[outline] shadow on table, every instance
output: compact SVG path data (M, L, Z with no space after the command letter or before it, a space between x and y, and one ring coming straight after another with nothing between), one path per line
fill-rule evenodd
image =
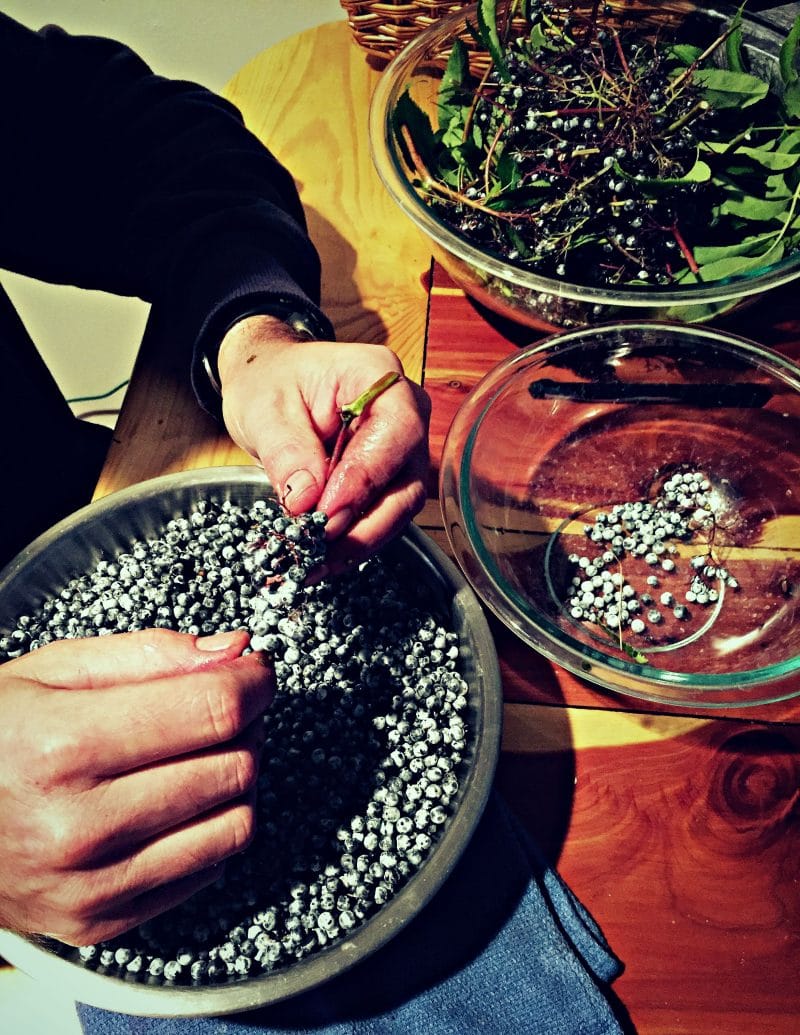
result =
M336 328L341 341L367 341L377 344L385 344L388 338L388 329L378 311L365 305L355 278L355 270L358 256L352 246L319 211L311 207L306 207L305 212L310 235L320 255L322 274L322 306Z
M282 1004L228 1019L231 1030L245 1035L257 1031L323 1030L340 1035L357 1030L368 1032L436 1032L445 1035L468 1035L470 1031L521 1032L538 1035L564 1029L564 1016L574 1022L573 1030L605 1034L634 1031L626 1012L607 985L622 969L594 924L530 842L499 796L494 795L468 848L442 888L424 910L377 953L321 987Z

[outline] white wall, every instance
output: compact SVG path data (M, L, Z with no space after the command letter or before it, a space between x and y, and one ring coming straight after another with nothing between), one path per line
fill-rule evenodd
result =
M2 11L35 30L53 22L72 32L114 37L130 45L160 74L193 80L218 92L246 61L270 45L307 28L345 17L338 0L3 0ZM143 302L41 283L0 270L0 277L67 398L103 393L128 377L149 309ZM101 422L112 426L124 389L105 402L76 404L73 409L81 414L91 410Z
M72 32L112 36L132 46L160 74L191 79L216 90L221 89L234 72L250 58L269 45L306 28L345 16L337 0L5 0L0 6L4 12L32 28L53 22Z

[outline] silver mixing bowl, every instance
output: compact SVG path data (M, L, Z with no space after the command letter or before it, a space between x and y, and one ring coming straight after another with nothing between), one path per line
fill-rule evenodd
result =
M210 986L152 985L95 972L59 955L46 941L0 930L0 955L34 977L84 1003L116 1011L148 1016L203 1016L233 1013L272 1004L319 986L374 953L419 913L448 877L470 839L486 804L499 752L502 709L502 691L496 651L481 605L458 569L430 539L413 525L392 547L429 588L430 603L446 617L461 639L461 673L469 685L467 722L472 735L465 756L465 769L453 814L424 864L391 900L350 935L288 967L251 978ZM0 632L13 628L16 616L26 612L101 558L123 550L133 538L156 534L173 517L190 509L198 500L212 496L248 505L258 498L274 495L262 472L254 467L221 467L169 475L118 492L75 513L41 536L0 573Z

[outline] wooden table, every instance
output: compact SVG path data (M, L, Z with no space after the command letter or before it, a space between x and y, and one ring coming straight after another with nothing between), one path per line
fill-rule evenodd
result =
M506 701L503 751L497 783L560 871L596 917L627 968L614 987L640 1033L788 1033L800 1029L800 702L712 713L667 710L602 692L551 665L493 622L502 665ZM378 76L341 22L304 32L257 56L228 84L227 94L241 109L249 126L294 171L323 263L323 302L342 340L385 342L399 354L410 377L423 381L434 401L432 449L436 459L455 408L483 371L514 348L433 266L425 240L389 200L371 166L366 127L367 102ZM250 462L198 408L189 392L185 357L150 323L97 492L98 497L150 477L181 469ZM800 357L800 323L793 317L791 292L755 311L737 329ZM446 548L438 504L432 495L417 523Z

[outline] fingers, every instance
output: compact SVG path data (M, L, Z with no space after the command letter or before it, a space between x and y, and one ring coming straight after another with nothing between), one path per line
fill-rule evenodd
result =
M424 505L426 497L425 475L427 466L424 461L410 466L378 500L374 507L347 527L343 534L329 545L325 568L329 574L336 574L363 560L400 534Z
M403 374L398 356L384 346L353 343L287 342L275 330L274 321L252 318L230 331L220 349L220 370L223 387L223 415L232 439L260 461L286 509L293 515L315 509L328 513L330 538L336 538L412 470L415 478L423 464L427 469L427 442L430 402L425 391L403 377L370 401L347 431L347 442L342 459L329 469L328 452L342 426L341 411L389 373ZM399 514L415 509L416 503L398 508L396 503L376 512L375 543L399 523Z
M337 379L317 356L330 360L329 345L293 342L288 345L270 317L267 322L254 318L237 326L220 348L220 371L224 370L223 417L231 437L261 463L280 500L290 513L297 514L314 508L325 484L326 470L325 440L337 424L336 395Z
M53 785L61 786L67 778L77 781L109 778L146 765L226 743L239 735L271 704L275 678L263 655L254 653L193 671L94 691L47 691L48 740L40 745L39 778L46 783L47 772L51 772Z
M327 461L324 445L309 418L307 411L298 407L292 407L285 411L274 415L266 445L259 450L258 458L280 501L289 513L298 514L315 509L326 483Z
M62 894L66 901L62 912L69 917L61 932L50 932L75 945L103 940L126 930L185 900L201 888L214 882L222 874L225 860L245 849L252 839L255 824L253 799L250 795L156 838L131 856L93 869L91 883L87 884L82 873L66 881Z
M67 943L76 946L101 942L115 937L159 915L189 899L193 895L216 882L224 873L224 862L213 866L142 894L133 899L117 903L101 918L94 918L89 925L76 926L72 935L53 932L54 936Z
M261 464L278 497L290 513L297 514L314 508L325 484L327 463L324 440L328 432L326 427L334 426L338 418L330 393L317 403L313 417L305 396L288 375L286 385L280 385L281 374L279 369L274 372L279 383L272 383L268 392L255 393L256 385L249 385L230 395L225 405L225 420L232 437L246 448ZM261 418L254 422L254 414Z
M123 633L110 636L56 641L43 648L7 663L9 671L52 688L81 689L112 687L121 683L136 683L180 673L190 673L239 656L248 644L250 635L244 630L198 638L163 629L153 629L132 633Z
M82 858L96 860L114 855L125 846L137 845L248 793L257 781L261 745L263 741L263 720L259 717L237 740L226 746L180 757L168 762L138 769L115 779L102 782L90 792L96 807L85 819L81 842Z
M424 504L429 460L427 442L430 405L427 395L416 385L404 380L397 383L376 399L356 425L339 463L332 472L318 506L329 515L327 534L330 539L338 539L347 529L352 543L360 542L367 551L377 548L402 529Z
M130 862L109 865L106 875L109 883L117 889L119 871L124 877L125 891L114 896L118 900L136 897L154 888L208 868L244 851L250 843L255 831L255 815L252 796L231 803L166 832L143 847Z

